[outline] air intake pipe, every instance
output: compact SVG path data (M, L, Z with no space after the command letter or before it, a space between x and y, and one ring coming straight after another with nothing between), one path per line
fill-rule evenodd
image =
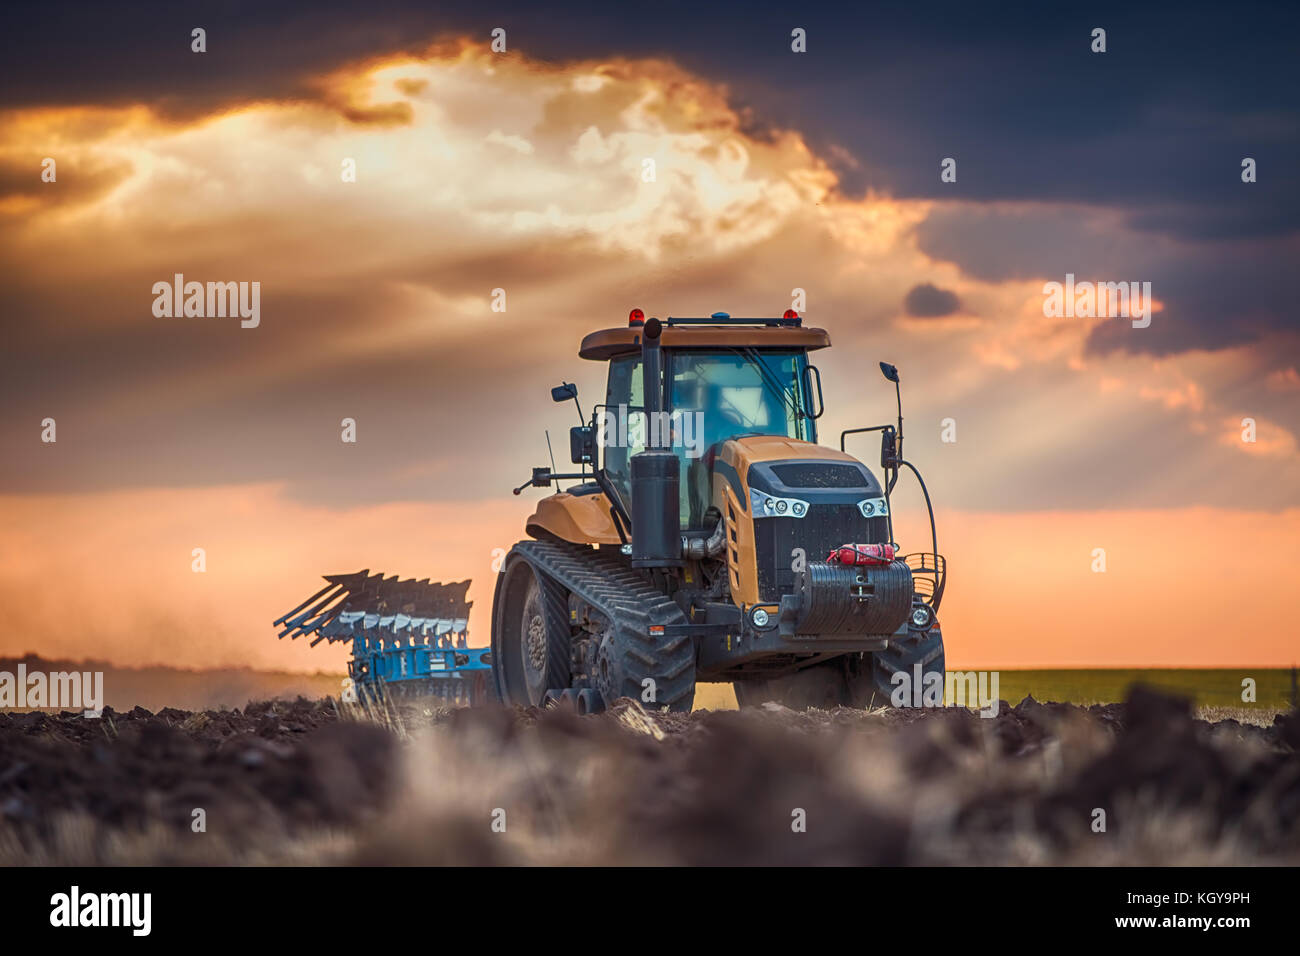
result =
M670 448L653 447L655 437L660 445L670 432L663 420L663 387L661 342L662 324L657 318L646 320L642 337L642 367L647 446L645 450L631 457L630 466L632 506L632 566L643 568L665 568L682 566L679 510L680 461Z

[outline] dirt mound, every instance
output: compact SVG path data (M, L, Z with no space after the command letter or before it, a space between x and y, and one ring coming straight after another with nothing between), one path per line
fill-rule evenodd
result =
M140 707L124 714L107 709L98 721L73 714L0 713L0 846L32 852L57 840L69 821L89 818L98 837L148 832L192 833L198 809L207 828L219 826L227 833L262 834L271 820L281 836L312 828L353 825L386 798L398 767L398 743L392 735L370 724L339 723L331 706L300 700L291 704L259 704L244 711L190 712L166 709L155 715Z
M1027 700L989 720L963 710L791 711L772 704L754 711L650 715L629 700L594 718L558 711L483 709L434 712L409 706L380 724L341 717L333 702L266 703L239 711L106 713L99 721L72 714L0 714L0 863L46 862L851 864L1166 863L1297 862L1300 853L1300 715L1280 716L1271 728L1196 720L1185 702L1138 688L1124 704L1086 708Z

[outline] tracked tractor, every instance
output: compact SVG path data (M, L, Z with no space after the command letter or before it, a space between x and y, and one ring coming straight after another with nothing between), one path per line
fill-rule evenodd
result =
M945 650L937 616L946 580L945 561L938 555L932 507L920 473L904 457L898 369L879 363L898 400L896 422L844 431L837 449L818 444L817 423L823 411L820 373L810 359L831 342L825 330L807 327L793 310L778 318L648 318L633 309L626 326L593 331L581 342L580 358L608 363L606 396L585 418L575 385L564 383L551 390L555 402L575 402L580 424L570 429L570 457L577 470L538 467L519 489L556 486L526 521L527 540L515 544L501 564L492 609L491 657L495 692L505 703L535 706L565 701L581 713L598 711L624 696L656 709L690 710L697 682L732 682L741 706L775 701L792 707L873 706L920 703L922 686L942 688ZM890 498L902 468L911 470L922 487L930 519L930 550L902 555L894 537ZM844 450L847 439L865 433L880 433L880 476Z

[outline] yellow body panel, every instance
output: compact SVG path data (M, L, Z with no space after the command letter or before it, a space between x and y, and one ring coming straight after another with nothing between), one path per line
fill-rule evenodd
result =
M577 495L562 492L540 499L536 510L528 520L526 527L529 533L543 530L564 540L582 544L621 544L622 542L609 511L611 505L604 493Z
M733 457L729 461L740 473L744 480L750 463L789 459L834 461L858 463L858 459L844 452L803 440L777 435L752 435L729 440L724 446L724 456L729 447L734 447Z
M752 520L740 505L739 497L728 482L715 480L715 495L720 489L721 511L726 526L725 537L726 546L725 554L727 562L731 595L734 603L742 607L757 601L756 555ZM743 492L748 499L748 490Z

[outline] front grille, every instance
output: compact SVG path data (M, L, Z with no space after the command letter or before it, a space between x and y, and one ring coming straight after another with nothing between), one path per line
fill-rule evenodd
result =
M867 482L861 469L855 465L823 462L798 462L772 465L770 470L782 484L789 488L859 488L867 486Z
M795 574L792 568L795 548L803 548L807 562L824 561L832 550L848 543L880 543L888 540L887 519L883 517L865 518L854 504L819 504L813 503L804 518L780 517L762 518L754 520L756 547L757 573L760 599L766 602L777 602L781 595L793 592L795 585Z

